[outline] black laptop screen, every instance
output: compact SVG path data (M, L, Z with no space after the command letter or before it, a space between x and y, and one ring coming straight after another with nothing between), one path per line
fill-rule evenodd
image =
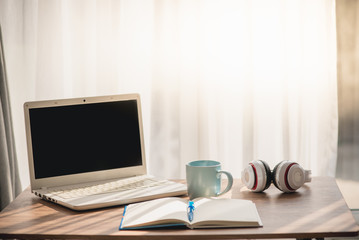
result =
M141 144L139 124L137 104L136 100L128 100L124 101L86 104L67 106L39 108L30 109L30 122L32 141L33 158L36 179L50 177L113 169L134 166L138 166L142 164Z

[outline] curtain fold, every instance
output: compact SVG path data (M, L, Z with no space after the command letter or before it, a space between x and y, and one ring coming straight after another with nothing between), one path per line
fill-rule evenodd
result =
M10 203L21 191L21 187L18 169L18 164L16 154L15 143L14 139L13 130L12 120L10 108L10 100L8 91L6 71L5 58L2 36L1 25L0 28L0 211Z
M15 16L19 20L12 22L23 32L9 37L16 42L21 42L22 60L17 62L16 45L7 45L12 57L8 65L12 78L10 90L15 103L33 100L139 92L142 96L146 151L149 173L168 178L185 178L185 163L198 159L214 159L219 161L237 177L248 162L257 159L266 160L272 167L281 160L297 161L316 175L334 176L336 164L337 125L335 0L314 1L250 0L174 1L159 0L153 1L142 0L62 1L53 0L41 1L5 1L0 3L8 6L8 18ZM15 132L18 150L23 157L26 148L21 105L14 105ZM25 71L20 74L16 74L18 68Z

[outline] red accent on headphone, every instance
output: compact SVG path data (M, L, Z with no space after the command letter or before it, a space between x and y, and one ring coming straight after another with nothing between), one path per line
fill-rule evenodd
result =
M287 179L288 175L289 169L294 165L298 163L291 163L286 169L284 177L286 187L290 190L292 191L296 190L294 189L290 186L288 182L288 177Z
M256 190L258 184L257 173L256 169L254 165L255 164L250 163L250 164L252 167L254 171L255 178L254 187L250 190Z

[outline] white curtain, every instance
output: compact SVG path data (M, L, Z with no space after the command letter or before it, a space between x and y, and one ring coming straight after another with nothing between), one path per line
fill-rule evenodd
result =
M40 0L36 1L0 0L0 20L3 27L4 44L8 59L8 73L17 148L24 185L28 182L25 141L22 106L23 102L33 100L139 92L142 97L146 150L150 173L168 178L185 178L185 162L198 159L213 159L221 161L226 169L238 177L243 167L251 160L260 159L268 161L271 167L281 160L293 160L312 170L313 175L335 175L337 144L336 38L335 25L335 0L299 1L272 0L260 1L178 0L124 0L120 1L100 0Z
M16 155L15 142L14 137L9 95L8 89L6 69L6 64L4 51L2 41L2 30L0 24L0 211L8 205L11 201L15 199L18 194L20 194L22 189L21 186Z

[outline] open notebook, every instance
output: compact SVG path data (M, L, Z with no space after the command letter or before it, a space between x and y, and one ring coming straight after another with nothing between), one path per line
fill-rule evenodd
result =
M181 198L169 197L138 203L130 204L125 207L119 229L122 230L132 230L154 228L185 226L192 229L200 228L258 227L263 226L255 204L251 200L238 199L216 198L197 198L191 201Z
M68 99L45 101L28 102L24 104L25 122L31 185L32 192L46 200L54 202L75 210L84 210L130 203L162 197L186 194L186 185L147 175L140 98L138 94L121 95Z

